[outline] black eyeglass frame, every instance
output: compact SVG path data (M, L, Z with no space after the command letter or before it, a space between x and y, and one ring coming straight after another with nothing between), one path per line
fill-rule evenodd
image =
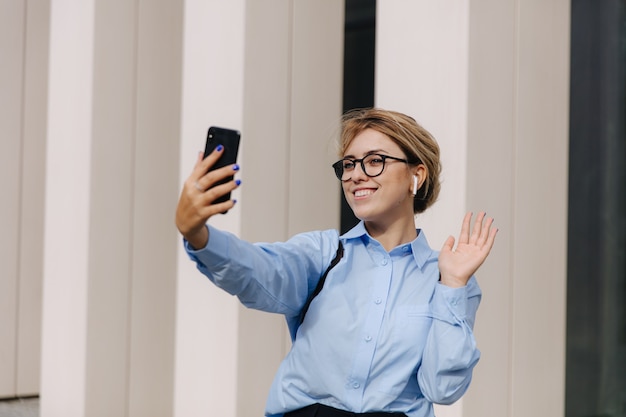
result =
M347 181L351 179L351 177L344 180L342 177L344 173L344 169L343 164L346 160L352 163L356 166L357 163L360 163L363 172L367 177L373 178L381 175L384 171L386 164L386 160L389 159L396 161L403 162L407 164L417 164L421 163L420 161L412 162L406 159L396 157L388 155L380 154L369 154L364 157L360 159L344 158L332 164L335 174L340 181ZM368 174L365 165L364 160L373 156L379 157L382 161L382 167L380 172L374 175Z

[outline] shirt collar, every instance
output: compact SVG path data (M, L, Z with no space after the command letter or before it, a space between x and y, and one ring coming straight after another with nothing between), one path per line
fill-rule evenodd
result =
M411 243L412 250L416 263L421 270L427 261L433 257L436 258L436 254L430 247L426 238L425 234L422 229L417 229L418 235ZM372 239L367 232L363 221L360 221L359 223L340 237L344 241L359 238L367 237L367 239Z
M358 224L348 231L341 236L339 238L347 240L351 239L358 238L368 234L363 221L360 221Z

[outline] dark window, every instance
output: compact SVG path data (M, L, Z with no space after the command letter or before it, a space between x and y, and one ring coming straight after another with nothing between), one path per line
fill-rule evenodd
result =
M345 5L344 67L343 88L343 111L345 112L352 109L370 107L374 106L374 84L375 48L376 0L346 0ZM342 191L341 224L341 233L345 232L354 226L358 221L347 204Z
M573 0L571 13L570 160L569 183L569 222L567 313L566 409L566 417L626 417L626 93L626 0Z

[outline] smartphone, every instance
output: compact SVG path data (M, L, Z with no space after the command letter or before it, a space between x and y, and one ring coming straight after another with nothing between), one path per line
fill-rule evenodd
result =
M220 144L224 146L224 150L220 159L208 170L210 171L229 165L236 163L237 156L241 137L241 133L236 130L212 126L208 130L208 131L204 155L204 159ZM224 202L231 199L231 192L215 200L213 204ZM232 180L234 176L230 176L214 185L215 186Z

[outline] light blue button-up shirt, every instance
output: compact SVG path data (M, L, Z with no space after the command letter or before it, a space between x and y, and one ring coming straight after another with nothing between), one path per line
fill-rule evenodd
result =
M450 288L439 283L438 253L430 249L423 232L419 231L416 239L387 252L382 245L369 236L362 222L341 237L333 230L298 234L286 242L250 244L232 235L209 226L209 245L195 252L186 244L187 252L203 274L219 287L236 296L248 307L283 314L295 339L292 348L280 366L271 388L266 408L266 416L280 417L284 413L316 402L358 413L378 411L404 413L410 417L434 417L432 403L449 404L459 399L468 388L474 367L480 356L471 330L482 294L474 277L463 288ZM344 254L340 262L329 272L323 290L311 303L304 322L298 328L298 319L301 308L335 255L340 238L344 246Z

